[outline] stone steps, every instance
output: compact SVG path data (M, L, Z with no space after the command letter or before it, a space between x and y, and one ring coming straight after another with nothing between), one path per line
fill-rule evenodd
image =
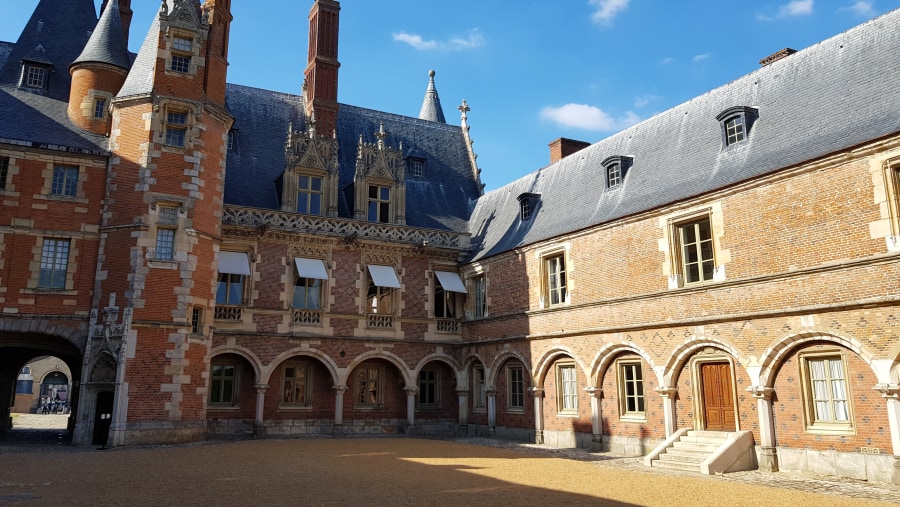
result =
M654 467L696 472L701 472L701 464L715 452L728 440L730 433L726 432L692 430L681 436L649 463Z

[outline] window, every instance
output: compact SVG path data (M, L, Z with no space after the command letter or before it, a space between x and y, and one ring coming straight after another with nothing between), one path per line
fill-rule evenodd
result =
M322 279L309 278L298 276L296 280L293 294L292 307L296 309L302 309L315 310L321 308L321 295Z
M486 406L485 370L481 367L474 367L472 375L472 401L474 410L479 411L485 410Z
M171 111L167 113L166 122L165 144L177 147L184 147L185 143L187 128L187 113Z
M225 273L220 273L219 275L216 296L216 304L227 305L243 305L243 284L244 276L239 274Z
M237 384L237 379L238 369L236 364L230 363L219 363L213 362L211 366L210 383L210 394L209 401L210 405L229 406L234 406L236 403L235 389Z
M486 277L482 275L473 279L473 285L474 317L477 318L486 317L488 314L487 310L486 287Z
M303 362L286 364L283 369L283 392L281 402L284 405L289 405L299 407L306 407L310 405L310 368L308 363Z
M607 187L612 188L618 186L622 181L620 168L619 164L613 164L606 168L607 178Z
M409 164L409 172L410 176L417 178L422 178L424 173L424 161L419 159L410 159Z
M419 385L418 400L418 404L420 408L439 408L440 404L440 377L439 372L435 369L424 369L419 372L418 381Z
M234 147L235 134L234 130L232 130L228 132L227 139L227 150L231 151Z
M192 308L191 319L190 323L191 325L191 334L203 334L204 330L203 317L203 308L197 307Z
M368 265L369 278L365 312L375 314L392 314L394 311L394 290L400 288L399 280L393 267L389 266Z
M93 118L101 119L105 117L106 109L106 98L98 98L94 100L94 105Z
M521 221L528 221L534 214L540 198L540 194L524 193L517 197L520 208L519 213Z
M434 314L435 318L453 319L458 317L457 311L458 305L458 294L466 294L467 291L458 274L454 272L444 271L434 271Z
M390 223L390 198L391 188L386 186L370 185L368 192L368 221L373 222Z
M814 431L837 432L848 432L853 431L851 406L844 358L839 351L801 354L802 374L805 378L804 387L804 394L806 398L806 417L807 429Z
M171 62L170 70L182 73L188 73L190 70L192 47L192 40L187 38L175 37L172 45L173 51Z
M156 244L154 259L159 260L166 260L170 261L174 259L175 234L177 226L177 208L168 206L158 206L158 213Z
M382 383L383 373L382 368L378 366L362 365L357 369L355 392L355 406L365 408L374 408L381 407L383 403Z
M305 214L316 215L321 215L322 193L322 178L313 176L304 175L300 175L298 184L297 205L297 212Z
M53 173L53 178L51 188L51 195L65 197L77 197L79 170L77 167L60 166L55 166Z
M7 190L7 179L9 171L9 158L5 157L0 157L0 191Z
M676 230L681 272L685 284L704 282L712 280L715 273L715 264L711 226L709 217L705 217L698 220L676 225Z
M557 367L557 384L558 411L561 413L577 413L577 396L578 398L576 371L574 364L564 364Z
M45 82L47 71L48 70L44 67L33 65L25 65L25 86L31 88L45 88Z
M640 362L622 361L618 363L620 408L620 417L645 419L645 411L644 388L642 374L642 366Z
M743 118L739 116L735 116L725 121L726 137L726 144L731 145L744 140L744 127Z
M44 239L41 254L40 270L38 284L39 288L60 289L64 289L66 285L67 266L70 247L70 241L65 239Z
M511 411L524 411L524 371L522 366L510 366L506 368L507 376L507 381L508 409Z
M722 138L723 146L728 147L742 142L748 139L753 124L758 116L758 110L752 107L740 106L736 106L725 110L715 117L720 123L722 130Z
M545 288L544 298L549 307L567 302L567 298L565 254L562 253L544 258Z

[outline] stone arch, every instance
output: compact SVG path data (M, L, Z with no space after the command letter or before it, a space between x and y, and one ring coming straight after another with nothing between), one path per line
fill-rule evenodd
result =
M409 374L409 368L401 358L395 354L384 351L378 352L374 351L370 351L356 357L347 367L343 375L339 377L341 383L336 385L346 385L350 374L360 364L369 359L382 359L386 360L398 368L406 386L411 387L416 386Z
M79 330L63 326L55 325L46 320L35 319L37 320L18 320L5 322L3 331L11 333L36 334L40 334L60 338L70 343L83 353L87 339L87 334Z
M656 376L660 386L663 380L651 356L645 350L630 342L609 343L600 348L592 361L589 380L590 379L593 387L599 387L600 378L609 367L615 357L624 352L631 352L640 356L650 367Z
M116 379L117 365L116 357L106 351L100 351L93 359L90 363L87 370L87 378L89 383L115 383Z
M509 359L514 358L518 360L526 367L525 370L531 375L529 362L524 358L522 354L517 351L506 351L495 357L488 370L486 369L485 388L490 390L496 388L496 381L498 372L502 364ZM534 382L534 378L532 375L532 382Z
M225 354L232 354L240 356L249 362L254 371L256 382L258 384L262 382L262 368L259 360L255 354L247 348L239 346L221 346L210 351L210 363L217 356Z
M454 358L442 353L432 353L422 359L415 367L413 373L413 377L415 378L423 367L430 362L435 361L442 362L448 365L452 369L454 374L458 375L461 370L459 365Z
M749 359L741 355L737 348L730 344L712 339L706 338L698 338L694 337L681 344L672 353L666 363L660 381L660 386L673 385L677 380L677 376L683 366L695 352L701 349L709 347L715 348L726 352L742 364L745 369L749 363Z
M533 380L535 388L543 388L543 382L550 366L556 359L562 356L566 356L572 358L587 378L591 378L589 370L581 359L571 348L564 346L558 345L541 354L537 361Z
M265 378L260 383L268 384L271 378L272 373L276 370L279 365L288 359L295 356L304 356L314 358L318 360L325 366L332 378L334 385L339 385L339 381L338 368L336 364L328 355L321 352L316 349L304 348L293 348L283 352L277 356L263 369Z
M774 379L773 373L781 366L788 355L802 345L818 341L833 343L848 349L857 354L873 371L877 378L882 378L874 363L875 355L870 351L858 340L820 331L810 331L786 336L765 350L760 359L761 370L759 376L761 385L768 387L773 387Z
M464 360L457 374L458 380L458 386L461 388L470 388L470 376L469 374L472 370L473 365L477 362L481 364L484 369L489 372L487 363L478 353L472 353Z

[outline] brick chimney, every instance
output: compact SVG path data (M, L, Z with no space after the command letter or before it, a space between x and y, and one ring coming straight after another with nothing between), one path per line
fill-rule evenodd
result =
M766 66L774 62L784 58L797 52L796 50L789 48L785 48L759 61L761 66Z
M591 145L589 143L561 137L549 143L550 151L550 163L553 164L564 158Z
M316 0L309 14L309 35L308 64L305 71L306 111L308 118L315 118L317 131L328 137L336 129L338 73L339 66L338 55L339 14L340 8L339 2L332 0Z

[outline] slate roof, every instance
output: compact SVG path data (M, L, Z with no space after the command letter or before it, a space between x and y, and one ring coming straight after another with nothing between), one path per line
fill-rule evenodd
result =
M131 55L128 51L120 16L118 1L110 1L107 5L83 51L73 63L85 63L89 62L104 63L128 70L131 65Z
M81 52L97 22L97 18L93 0L41 0L35 9L0 71L0 87L17 86L21 75L21 62L25 57L52 64L52 71L49 77L49 86L45 96L58 100L67 101L71 82L69 66Z
M435 70L429 71L429 83L418 118L425 120L443 123L446 123L438 94L434 83Z
M66 113L70 83L69 66L82 50L97 22L93 0L41 0L22 32L16 44L0 43L0 140L22 145L105 155L108 144L106 137L82 130L71 124ZM18 88L22 58L35 58L53 65L46 93L40 94Z
M900 132L900 90L894 78L900 65L900 10L896 10L762 68L605 139L558 162L494 190L476 202L469 224L473 245L470 260L480 259L515 248L673 203L839 151L875 139ZM757 107L759 115L746 141L723 149L720 123L715 117L732 106ZM633 164L621 186L607 191L602 163L608 156L633 156ZM519 220L518 195L529 192L541 195L539 207L528 222Z
M407 225L439 229L464 231L471 202L481 194L480 184L475 180L462 130L456 126L341 104L337 117L340 169L339 185L343 199L340 205L339 216L352 218L352 192L346 191L353 186L358 142L361 134L365 143L376 143L375 133L382 122L387 133L386 146L397 149L402 141L404 154L425 159L424 177L420 178L406 177ZM227 89L226 106L235 119L234 147L228 154L225 190L226 204L272 209L279 209L280 196L276 183L285 168L284 148L289 126L293 122L294 131L304 129L306 120L301 96L230 84Z

